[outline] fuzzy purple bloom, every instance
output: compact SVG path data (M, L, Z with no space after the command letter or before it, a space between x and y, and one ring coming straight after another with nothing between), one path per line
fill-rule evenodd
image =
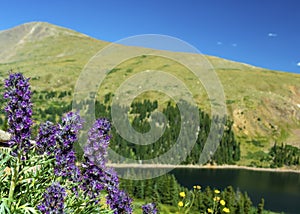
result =
M65 177L69 177L69 178L73 177L74 173L76 172L78 167L75 165L76 159L75 153L72 149L71 151L63 153L58 153L55 155L55 159L56 159L54 171L55 175Z
M142 208L143 214L157 214L158 212L157 207L156 209L156 204L154 203L149 203L142 206Z
M56 138L57 126L56 126L51 122L48 121L42 124L41 123L36 141L36 144L37 150L39 154L43 154L45 153L48 155L54 155L56 148Z
M132 209L131 205L132 199L123 191L119 189L119 180L116 172L111 168L106 167L107 159L106 159L110 138L109 132L111 128L110 122L106 119L101 118L96 120L93 126L90 130L88 134L88 139L87 143L84 148L84 154L86 161L82 164L83 172L82 171L83 177L82 181L83 183L81 187L86 194L92 199L97 199L100 194L100 190L105 190L107 193L106 201L110 208L114 210L114 213L118 214L125 213L132 213Z
M100 196L102 189L103 191L105 187L102 179L106 176L104 170L95 165L87 161L87 162L82 164L82 181L81 188L84 192L90 199L96 199Z
M110 135L107 133L110 131L111 125L110 127L110 122L106 119L100 118L94 123L93 127L89 130L88 135L88 140L84 148L84 153L87 158L96 165L97 165L101 168L104 167L107 161L106 157L107 155L107 151L110 139Z
M38 210L46 214L63 214L64 212L64 201L67 194L66 193L65 189L58 183L54 183L49 187L48 187L46 191L43 195L43 199L40 205L37 206Z
M100 191L105 190L109 193L114 190L115 187L119 188L119 181L116 172L111 168L107 168L105 167L101 168L93 163L94 162L91 162L87 159L84 164L83 162L82 165L82 183L81 188L88 197L92 199L98 199L96 198L100 196Z
M56 144L56 148L54 152L56 161L55 162L55 166L54 171L55 175L64 177L68 177L72 181L78 182L81 178L80 174L81 174L79 169L76 165L76 158L75 153L73 149L74 144L77 139L78 132L82 127L82 121L78 113L69 112L62 120L62 124L59 124L55 133Z
M133 212L131 204L132 204L132 200L128 195L127 193L122 190L118 189L120 188L114 187L116 188L112 188L108 193L109 193L107 197L106 196L107 203L114 212L114 214L129 214Z
M32 111L31 94L29 80L25 78L20 72L15 74L10 74L9 78L5 80L5 89L4 98L8 100L7 106L5 108L5 112L7 113L9 130L8 131L11 135L11 139L9 142L10 147L12 147L12 155L16 156L21 153L22 159L26 159L25 156L31 146L30 140L31 132L31 126L33 123L31 118L32 116Z
M70 112L69 111L62 119L62 123L58 125L58 131L56 132L56 136L58 145L57 145L59 150L64 151L69 151L72 149L75 142L78 138L77 136L79 132L79 131L82 127L83 122L78 113Z
M73 147L74 144L77 139L77 137L79 130L82 126L82 121L78 113L69 112L62 119L62 124L55 125L48 121L40 126L36 145L38 153L42 154L46 153L47 155L55 157L54 175L61 176L70 180L76 182L80 181L81 177L80 169L76 165L76 156Z

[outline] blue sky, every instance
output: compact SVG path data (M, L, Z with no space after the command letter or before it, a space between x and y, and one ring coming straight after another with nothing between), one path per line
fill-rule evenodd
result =
M99 39L113 42L131 36L142 34L163 34L178 38L194 46L203 53L270 69L300 73L300 1L296 0L169 0L80 0L65 1L61 0L44 1L40 0L12 0L1 1L0 14L0 30L7 29L26 22L37 21L43 21L69 28Z

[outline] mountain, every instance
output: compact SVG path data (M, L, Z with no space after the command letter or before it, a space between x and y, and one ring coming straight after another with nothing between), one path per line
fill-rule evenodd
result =
M300 148L300 75L296 74L269 70L212 56L205 56L213 66L223 86L225 94L228 114L234 123L234 132L242 143L242 155L245 157L251 153L262 150L267 151L276 141L291 144ZM95 39L69 29L42 22L31 22L0 32L0 76L1 80L7 76L7 71L11 69L22 72L31 79L32 89L36 91L73 91L78 76L90 58L109 43ZM164 70L174 74L187 85L200 107L210 113L210 103L203 87L184 67L167 59L148 56L141 56L123 62L110 72L99 91L99 99L109 92L114 92L121 83L136 73L147 68ZM173 55L179 57L194 57L195 54L174 52ZM128 47L128 53L134 51L140 47ZM150 92L146 95L154 98L157 94ZM160 96L161 101L166 101L167 96ZM46 104L52 100L44 100L41 104ZM66 97L66 102L70 101L73 97Z

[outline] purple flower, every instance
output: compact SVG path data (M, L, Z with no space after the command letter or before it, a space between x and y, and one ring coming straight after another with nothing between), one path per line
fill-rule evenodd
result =
M82 183L81 188L89 198L94 199L96 199L99 195L100 197L100 191L105 190L110 194L110 193L115 187L118 188L119 186L119 181L116 173L113 169L105 167L101 168L88 160L86 160L82 165Z
M56 150L56 138L57 126L56 126L51 122L48 121L42 124L41 123L36 141L36 144L37 150L39 154L47 153L47 155L53 155L53 157Z
M55 156L56 161L55 162L55 166L54 171L55 175L64 177L73 178L75 172L77 175L78 169L79 168L75 165L76 161L76 158L75 153L72 149L71 151L63 153L57 153Z
M91 199L97 199L100 195L101 191L104 190L105 186L104 185L103 179L106 175L104 170L93 164L87 161L87 162L82 164L82 181L81 188L87 196Z
M42 212L42 213L51 214L63 214L64 212L64 201L67 194L66 193L65 189L58 183L53 183L51 186L46 189L46 191L43 195L43 199L40 205L37 206L38 210Z
M69 111L62 119L62 124L58 124L58 129L56 133L56 136L58 145L58 149L62 151L62 152L66 151L70 151L72 149L75 142L78 138L77 136L79 132L79 131L82 127L83 122L78 113L70 112Z
M64 178L68 178L69 180L79 182L81 178L81 174L79 169L76 165L76 156L73 147L74 144L77 139L78 132L82 126L82 121L78 113L68 112L62 119L62 124L55 125L48 121L40 126L36 144L37 150L39 154L48 153L46 154L55 157L54 175L58 176L62 176Z
M114 187L116 188L112 188L112 190L108 192L108 196L106 197L107 203L114 212L114 214L128 214L132 213L132 205L131 207L132 200L128 195L127 193L122 190L118 189L120 188Z
M103 169L105 170L105 175L106 175L102 180L105 184L106 189L108 192L109 195L110 193L110 191L115 187L119 188L119 179L116 172L113 168L107 168Z
M31 119L32 115L32 111L31 94L29 80L25 78L20 72L15 74L10 74L9 78L5 80L5 89L4 98L8 100L7 106L5 108L6 114L7 112L9 130L8 130L11 135L11 139L9 143L12 148L12 155L16 156L21 153L22 159L26 159L25 156L27 152L31 146L30 140L31 132L31 126L33 123Z
M77 138L78 133L82 126L82 121L78 113L69 112L62 120L62 124L59 124L55 133L56 147L54 151L55 155L55 166L54 171L55 175L69 178L69 180L78 182L80 179L80 174L81 174L79 169L76 165L76 156L74 151L73 146Z
M84 148L85 161L82 165L83 170L82 173L83 177L82 182L83 182L81 187L87 196L93 199L97 200L97 197L100 196L100 191L104 189L107 193L106 201L110 208L114 210L114 213L118 214L127 213L125 214L132 213L132 209L131 205L132 199L123 191L119 189L119 180L117 175L115 171L111 168L106 167L106 163L107 161L106 157L110 139L109 132L111 127L109 121L106 119L101 118L96 121L93 126L90 130L88 134L88 139L87 143Z
M104 167L107 161L106 157L107 155L107 151L110 139L110 135L108 133L110 130L110 124L108 120L102 118L97 120L96 121L93 126L90 130L88 134L88 140L84 148L84 153L86 158L87 157L88 158L90 162L92 162L100 167Z
M142 208L143 214L157 214L158 210L157 212L156 204L154 203L149 203L142 206Z
M108 134L110 128L110 124L108 120L104 119L97 119L92 128L89 130L87 143L84 148L84 153L85 161L82 165L83 172L82 170L83 179L82 177L83 182L81 187L84 191L86 195L92 199L98 198L101 190L106 189L110 189L107 187L112 185L119 186L118 177L114 171L106 167L106 160L107 150L110 138Z

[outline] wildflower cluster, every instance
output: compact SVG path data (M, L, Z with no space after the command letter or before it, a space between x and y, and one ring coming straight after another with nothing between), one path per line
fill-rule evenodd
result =
M143 214L157 214L158 210L157 211L156 204L154 203L149 203L142 206L142 208Z
M11 139L9 144L12 149L12 155L16 156L21 155L23 160L26 159L26 154L31 146L30 140L32 120L32 111L31 94L30 90L29 79L24 78L22 74L19 73L15 74L10 74L8 79L5 82L5 89L4 98L8 100L7 106L5 108L5 112L7 113L9 129L8 130L11 135Z
M64 202L66 195L66 193L65 188L64 188L58 183L53 183L46 191L43 195L43 199L44 199L41 204L37 206L38 210L39 210L43 213L47 213L60 214L64 213Z
M184 191L179 193L180 199L180 201L178 203L179 210L182 209L183 209L184 213L189 213L189 211L192 207L193 206L196 195L198 194L201 189L201 187L200 185L197 185L193 186L193 191L191 191L187 192L187 195Z
M56 137L57 128L52 122L48 121L44 123L43 123L40 125L38 135L36 141L36 145L37 151L39 154L43 154L46 153L47 155L51 155L55 153L56 144L56 140L55 135Z
M82 164L82 181L81 188L84 192L85 196L86 195L91 199L95 199L97 198L101 195L101 191L104 190L104 184L102 181L104 176L106 176L105 172L103 170L87 161L87 162ZM95 201L96 203L99 201Z
M70 180L75 181L80 181L80 171L76 164L76 158L73 146L77 139L77 135L79 131L82 126L82 121L78 113L68 112L62 119L62 123L55 125L51 122L47 121L47 122L40 125L39 131L36 142L36 147L39 154L43 154L45 153L50 156L55 156L55 161L54 174L57 176L61 176Z
M114 188L110 191L108 191L107 202L110 207L110 208L114 210L114 214L129 214L133 212L131 205L132 200L128 195L127 193L122 190L121 190L118 188Z
M31 93L29 86L29 79L25 79L21 73L16 74L11 74L5 82L6 91L3 98L8 99L8 104L5 108L8 118L9 131L11 135L10 146L10 152L1 163L5 166L10 166L9 170L10 174L0 172L0 177L2 184L0 190L0 210L10 213L37 213L36 209L43 213L109 213L114 212L115 214L132 213L132 200L127 193L119 189L119 180L117 174L113 169L106 166L107 159L106 158L110 138L109 133L111 127L109 121L105 119L98 119L92 128L89 132L87 144L84 149L84 161L81 165L76 163L76 157L73 144L77 141L79 132L82 126L82 121L78 113L69 112L62 118L62 122L58 124L54 124L48 121L40 125L35 145L31 145L30 141L31 137L32 113L32 104L30 100ZM106 201L111 210L104 209L100 203L105 195ZM20 162L21 159L26 160L29 158L27 162Z
M193 185L193 190L187 192L180 192L179 195L180 199L178 203L179 210L183 213L189 213L189 212L192 207L194 203L195 199L201 197L201 186L197 185L195 185L194 187ZM204 213L209 213L213 214L222 213L230 213L230 209L224 205L226 205L225 199L221 199L220 193L221 194L220 190L216 189L213 192L214 196L212 199L212 207L210 206L205 210L200 209L201 213L204 211Z
M220 190L216 189L214 191L215 196L213 198L213 206L212 208L208 208L207 211L209 213L213 213L211 214L218 213L230 213L230 209L224 205L226 205L226 204L225 200L221 199L220 194L221 193Z
M107 161L106 159L108 146L109 145L110 137L108 133L109 132L111 128L110 123L107 119L102 118L97 120L96 121L93 126L90 130L88 134L88 140L85 146L84 151L85 156L89 159L90 162L92 162L100 167L104 167Z
M84 156L85 160L81 165L81 170L76 164L76 157L73 148L73 144L77 139L77 135L82 125L82 121L77 113L69 112L62 120L62 124L54 125L49 122L41 125L38 137L37 144L39 151L43 151L49 154L53 153L55 156L54 174L63 178L67 178L72 181L79 183L80 182L79 188L83 191L84 196L90 199L88 203L93 205L98 204L103 190L107 191L106 202L115 213L132 213L131 203L132 201L127 194L119 189L119 181L116 172L111 168L106 167L106 158L107 150L110 138L108 134L110 130L110 124L108 120L104 119L97 119L88 134L88 140L84 150L85 154ZM45 143L50 140L50 144ZM72 189L73 191L77 191L77 189Z
M110 130L110 124L108 120L100 118L95 122L93 126L90 130L88 134L88 139L87 143L84 148L85 156L85 163L83 163L83 177L82 188L87 195L92 199L97 198L99 195L101 190L105 189L107 193L106 200L107 204L113 209L116 214L123 213L132 213L131 203L132 199L123 191L119 189L119 181L116 173L113 169L106 166L106 161L107 150L110 138L108 134Z
M73 147L74 143L76 142L78 133L82 126L82 121L78 113L69 112L62 120L62 124L59 124L56 133L56 137L57 147L55 152L55 156L56 162L54 171L55 175L70 178L75 181L79 181L80 177L80 173L79 169L76 165L76 158L75 153Z

